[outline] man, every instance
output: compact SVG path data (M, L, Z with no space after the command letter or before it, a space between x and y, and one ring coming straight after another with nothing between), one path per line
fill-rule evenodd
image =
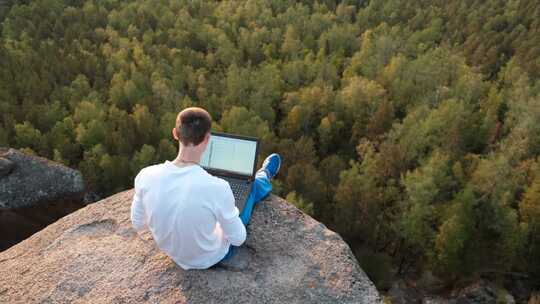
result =
M251 191L241 215L235 204L235 200L228 182L220 178L210 175L198 164L209 142L212 118L206 110L196 107L185 108L178 114L175 126L172 130L172 135L179 143L179 151L175 160L143 168L135 178L135 191L131 208L131 220L134 228L139 232L148 228L152 234L157 246L175 261L182 269L205 269L233 256L235 252L235 246L239 246L246 240L246 228L254 205L268 195L272 188L270 181L277 173L280 167L281 160L279 154L271 154L264 162L262 168L258 171Z

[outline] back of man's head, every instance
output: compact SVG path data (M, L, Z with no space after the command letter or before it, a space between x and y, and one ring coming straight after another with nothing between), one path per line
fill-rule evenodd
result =
M181 111L178 115L176 121L176 132L182 145L187 146L191 144L195 146L199 145L205 138L205 136L211 129L212 118L206 110L198 107L190 107Z

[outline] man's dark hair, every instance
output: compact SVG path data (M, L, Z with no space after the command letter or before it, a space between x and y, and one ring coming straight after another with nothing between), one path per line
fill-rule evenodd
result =
M190 107L181 111L178 115L176 121L176 132L181 143L185 146L189 145L191 143L196 146L204 140L206 134L210 132L212 119L209 113L204 109L197 107Z

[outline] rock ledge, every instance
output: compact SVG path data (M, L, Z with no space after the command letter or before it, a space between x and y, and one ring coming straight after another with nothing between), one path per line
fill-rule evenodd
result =
M9 149L0 147L0 158L4 169L0 178L0 209L14 209L24 207L32 207L38 204L45 204L50 202L65 201L81 201L85 190L85 185L81 173L70 168L42 157L30 155L11 148Z
M374 286L359 266L348 245L335 233L280 198L272 195L256 206L248 230L248 239L244 247L239 268L218 267L207 270L183 270L168 257L157 249L148 232L139 237L130 226L129 213L133 190L128 190L117 194L81 209L63 218L26 240L0 253L0 303L256 303L380 303L380 297Z

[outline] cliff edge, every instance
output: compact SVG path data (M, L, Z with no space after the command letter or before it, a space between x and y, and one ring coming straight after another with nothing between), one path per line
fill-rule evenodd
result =
M273 195L256 205L248 230L248 239L230 266L213 268L208 270L183 270L155 247L149 231L139 237L132 228L129 216L133 190L128 190L99 201L62 218L24 241L0 253L0 303L227 303L380 303L380 297L373 284L359 266L349 247L338 235L282 199Z

